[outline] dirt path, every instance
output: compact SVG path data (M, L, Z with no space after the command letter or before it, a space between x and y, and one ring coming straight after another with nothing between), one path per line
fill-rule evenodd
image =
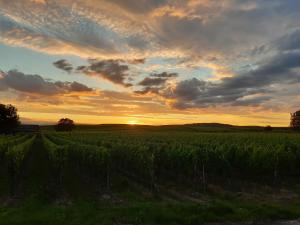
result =
M53 177L51 173L51 166L41 138L39 134L35 140L26 160L24 164L24 170L22 180L23 178L23 193L26 197L36 195L43 197L47 197L48 194L50 194L53 183Z

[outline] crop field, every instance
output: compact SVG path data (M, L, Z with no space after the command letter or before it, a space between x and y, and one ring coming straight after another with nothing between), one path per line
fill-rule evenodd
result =
M54 133L44 134L42 138L48 154L54 165L59 169L68 163L72 163L78 166L78 171L85 171L89 174L97 174L99 181L108 186L111 173L119 173L129 178L148 185L152 188L161 182L171 182L189 185L194 184L196 188L204 188L210 182L219 183L242 180L274 184L278 182L291 181L298 178L300 174L300 139L298 134L257 134L253 133L235 134L210 134L174 133L170 135L166 133L83 133L66 133L60 134Z
M204 222L226 220L232 221L282 219L294 219L300 216L299 188L300 182L300 133L250 132L209 132L141 130L137 129L88 131L80 130L72 132L56 132L48 130L33 134L23 134L0 136L0 162L1 181L0 194L2 207L0 211L0 224L40 224L48 220L62 224L82 224L83 220L87 224L200 224ZM31 220L27 221L26 213L32 214L32 209L41 210L41 214L30 216ZM20 216L12 219L8 213L16 213ZM44 205L45 200L48 210L40 208L40 204ZM87 215L93 215L90 219L86 219ZM72 213L76 213L75 220Z

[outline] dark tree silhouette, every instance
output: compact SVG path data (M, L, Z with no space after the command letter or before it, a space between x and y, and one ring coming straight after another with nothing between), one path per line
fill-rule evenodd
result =
M61 119L60 119L55 127L55 130L58 131L72 131L75 127L74 121L68 118L63 118Z
M291 113L291 116L290 127L296 130L300 130L300 111L298 111L294 113Z
M19 117L17 113L17 109L13 106L12 105L8 105L0 104L0 133L11 133L15 131L16 129L20 124Z
M269 132L270 131L274 130L273 129L270 125L266 125L268 126L264 127L264 130Z

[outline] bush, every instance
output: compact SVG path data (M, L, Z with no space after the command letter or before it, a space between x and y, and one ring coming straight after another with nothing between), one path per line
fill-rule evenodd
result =
M72 131L75 127L74 121L68 118L63 118L59 120L57 125L55 126L55 130L58 131Z

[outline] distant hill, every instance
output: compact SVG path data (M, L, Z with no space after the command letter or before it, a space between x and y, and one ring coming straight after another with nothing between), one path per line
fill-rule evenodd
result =
M194 123L192 124L184 124L184 126L190 126L205 127L213 127L232 128L236 126L228 124L216 123Z
M19 126L16 131L19 132L30 132L28 133L33 132L38 132L40 130L40 126L38 125L27 124L23 124Z
M156 132L163 131L170 131L201 132L233 132L250 131L248 132L255 131L265 131L265 127L261 126L237 126L228 124L216 123L192 123L194 124L170 125L145 125L113 124L108 124L86 125L82 124L76 125L76 130L97 131L114 131L131 130L158 131ZM288 127L284 128L285 127L273 127L273 132L286 132L291 130ZM41 130L54 130L54 126L41 126Z

